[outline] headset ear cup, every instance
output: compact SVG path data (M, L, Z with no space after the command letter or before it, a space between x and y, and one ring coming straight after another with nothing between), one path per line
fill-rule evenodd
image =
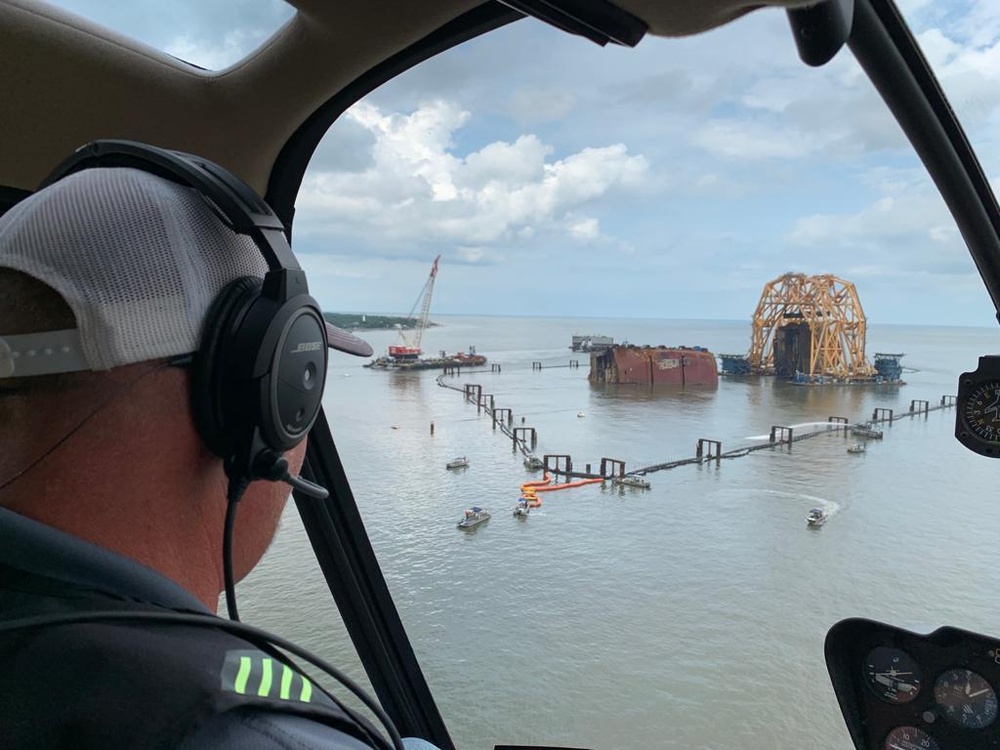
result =
M263 280L252 277L241 277L228 284L216 298L206 316L199 350L195 355L192 388L192 407L195 424L203 440L213 453L222 458L229 458L234 451L235 439L233 428L234 416L229 413L227 391L231 396L234 386L231 377L230 355L236 324L247 309L260 295Z

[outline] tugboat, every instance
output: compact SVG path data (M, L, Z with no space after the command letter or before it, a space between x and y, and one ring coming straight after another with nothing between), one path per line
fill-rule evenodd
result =
M613 478L612 483L621 486L642 489L650 489L651 485L649 481L641 477L632 475L628 475L624 476Z
M491 516L488 510L477 506L473 506L465 511L462 519L458 522L457 527L461 529L468 529L479 525L489 520Z
M817 507L810 510L806 517L807 525L817 527L822 526L829 517L824 509Z

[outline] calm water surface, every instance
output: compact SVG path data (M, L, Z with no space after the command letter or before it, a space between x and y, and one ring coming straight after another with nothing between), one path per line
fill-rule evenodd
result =
M593 486L545 494L544 505L523 522L509 516L521 482L530 478L508 440L457 393L435 385L436 372L406 374L363 370L361 361L337 354L331 362L325 406L370 536L435 698L460 748L486 750L498 742L562 744L593 748L752 748L845 750L851 746L825 668L822 643L827 629L842 617L865 616L924 631L945 624L1000 635L995 599L1000 565L995 489L1000 465L967 452L953 437L954 410L898 421L862 456L847 455L844 438L830 434L715 465L687 466L651 475L649 492ZM699 436L723 441L724 450L752 444L773 425L802 425L836 415L861 420L879 406L906 412L912 398L938 403L983 353L1000 352L1000 335L992 329L870 327L867 351L905 352L907 386L801 388L769 379L724 380L712 391L589 386L586 365L532 371L530 363L567 364L572 333L600 333L637 343L705 346L716 352L746 352L751 334L747 322L439 317L442 326L426 331L424 350L477 348L503 371L464 376L539 431L538 453L570 453L577 468L606 456L626 460L628 468L692 455ZM316 650L365 681L295 511L291 506L278 537L259 569L239 587L244 618ZM491 508L495 517L471 534L454 528L462 510L474 503ZM804 514L818 504L833 514L821 530L806 529ZM448 473L444 464L457 454L470 457L468 470ZM367 336L377 351L395 341L390 331Z

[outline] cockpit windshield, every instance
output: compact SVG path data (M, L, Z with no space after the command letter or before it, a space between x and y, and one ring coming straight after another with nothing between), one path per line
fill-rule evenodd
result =
M59 7L115 29L124 39L26 0L0 6L15 32L0 53L13 118L0 129L11 156L0 160L0 213L14 218L52 167L81 144L112 137L73 165L133 168L145 184L166 180L177 202L200 194L238 235L245 219L269 281L239 278L200 339L185 319L191 344L155 367L178 404L143 390L208 466L198 487L228 486L226 497L200 505L225 562L200 567L164 543L165 568L148 561L140 541L119 551L186 586L190 566L201 604L265 557L238 586L243 619L308 648L368 686L405 735L453 747L712 748L935 750L999 745L1000 636L994 599L999 524L992 504L1000 453L1000 356L1000 268L1000 214L989 180L1000 173L1000 5L956 0L793 0L747 12L748 1L548 0L318 3L308 0L162 4L61 0ZM309 702L315 684L279 658L276 638L259 640L267 658L229 650L204 690L244 708L256 700ZM86 341L68 324L37 331L28 316L0 335L0 379L64 374L36 363ZM87 417L59 440L33 439L31 456L0 479L0 526L34 500L7 488L25 476L49 489L34 468L74 434L76 455L105 455L112 430ZM651 31L634 49L573 36L516 10L645 16ZM233 575L233 511L248 485L272 489L273 523L287 492L282 480L298 489L275 539L261 532ZM244 637L248 630L205 613L194 617L145 612L110 618ZM76 319L58 290L7 260L5 290L58 302L59 321ZM102 612L0 624L8 648L17 631L110 619ZM371 358L339 352L321 318L372 343ZM315 710L366 738L363 723L322 703L288 709L297 719ZM181 319L189 303L143 297L141 309ZM832 61L810 68L806 48L834 40ZM21 407L15 429L34 435L34 411ZM96 543L112 550L117 538L103 527ZM207 69L197 71L141 44Z
M501 740L594 747L845 747L849 740L823 661L823 635L837 620L858 615L925 631L942 624L989 632L994 608L984 574L995 562L990 494L996 468L953 440L957 375L998 344L990 301L953 219L898 124L847 49L819 70L801 64L784 12L761 11L697 38L644 40L635 50L597 47L531 20L514 23L429 60L364 97L333 125L310 165L296 208L296 248L322 302L364 332L384 364L374 367L340 358L332 362L325 408L369 533L435 697L459 747L486 748ZM903 11L959 111L989 173L995 161L991 126L998 116L992 62L997 15L986 8L903 3ZM258 581L276 586L296 575L287 562L301 537L291 516ZM754 349L772 355L771 375L727 373L723 354L753 360ZM537 490L612 471L616 461L636 480ZM391 355L393 347L412 346L419 331L423 358L440 360L422 371ZM765 324L792 316L814 327L759 342ZM455 521L471 504L489 508L493 519L456 533ZM700 383L694 363L703 348L717 357L721 378ZM452 357L474 349L485 361L462 368ZM817 375L825 347L840 347L825 375ZM541 500L523 515L511 511L526 497ZM622 349L611 377L605 352ZM428 275L438 254L433 292L425 297Z

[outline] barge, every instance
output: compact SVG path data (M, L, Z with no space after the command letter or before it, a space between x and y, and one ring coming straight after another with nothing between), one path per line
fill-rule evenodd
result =
M473 367L484 366L487 362L487 358L471 349L470 352L459 352L450 356L442 351L438 357L428 358L408 358L384 356L379 357L364 365L366 368L401 371L440 369L447 367Z

